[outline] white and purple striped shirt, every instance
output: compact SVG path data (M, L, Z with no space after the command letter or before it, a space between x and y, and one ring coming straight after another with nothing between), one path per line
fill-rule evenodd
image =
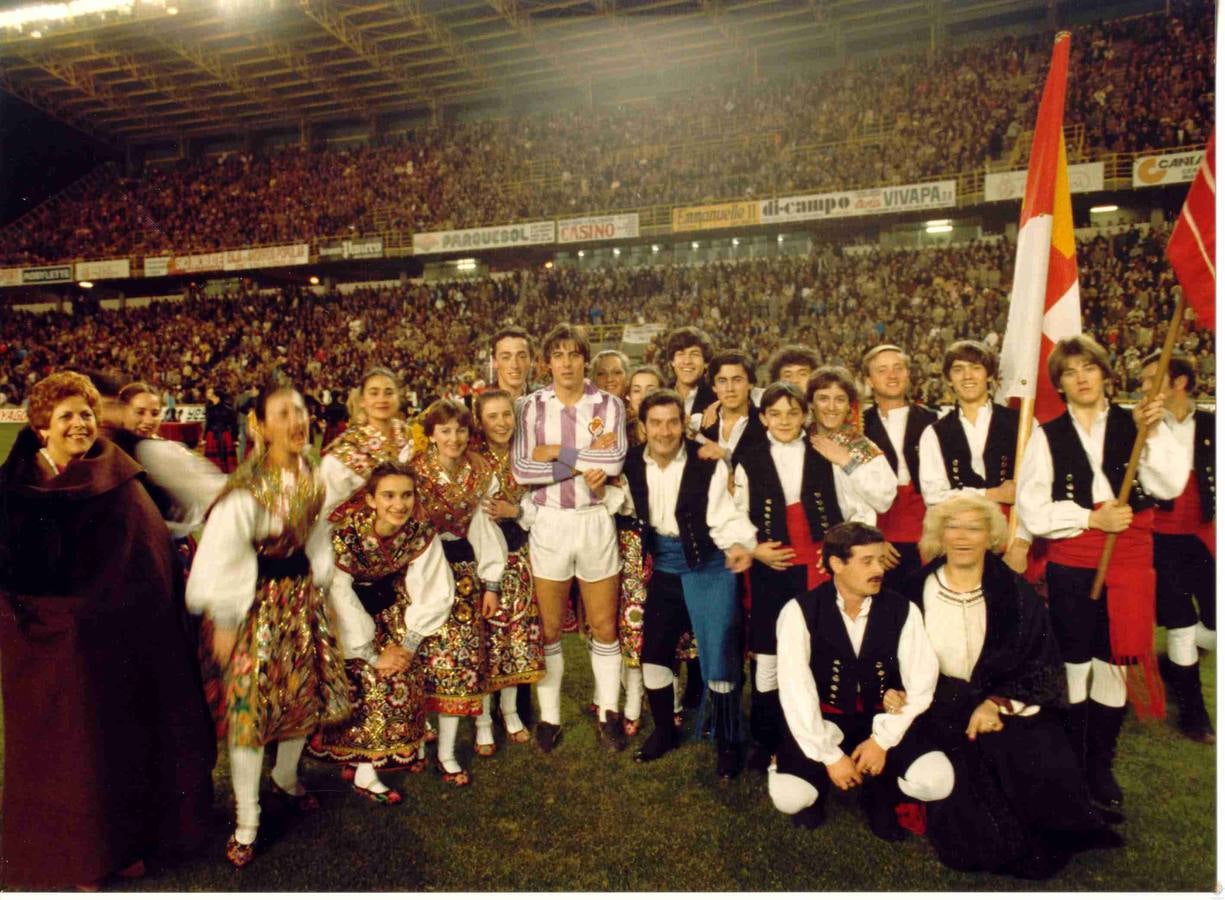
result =
M563 406L551 385L535 391L522 404L512 456L512 472L520 485L537 487L529 495L537 506L565 509L580 509L602 505L575 471L599 467L610 476L620 475L627 451L624 407L622 401L585 381L583 394L574 406ZM532 454L535 446L561 445L560 460L551 463L534 461ZM616 445L604 450L589 449L594 440L602 434L616 434Z

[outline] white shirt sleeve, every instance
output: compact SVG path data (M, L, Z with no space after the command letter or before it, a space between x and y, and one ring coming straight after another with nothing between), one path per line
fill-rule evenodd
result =
M810 759L828 766L838 762L844 755L839 746L842 737L840 729L824 720L821 714L818 690L811 669L811 637L798 602L794 599L787 602L780 613L777 623L777 654L779 697L788 728L803 753Z
M887 457L881 454L847 474L850 484L861 499L878 514L888 511L896 498L898 481L896 474L890 465Z
M321 516L324 520L342 503L351 497L365 485L364 479L333 456L328 455L323 457L318 470L326 489L324 504Z
M146 471L153 483L170 494L181 511L182 524L188 533L202 522L209 508L225 486L228 476L206 459L190 451L179 442L168 440L141 440L136 447L137 460Z
M478 574L488 590L499 591L508 553L504 535L501 530L485 511L482 505L478 505L468 526L467 537L473 548ZM497 477L491 479L489 487L482 500L493 499L499 488Z
M406 568L404 584L411 602L405 613L405 623L408 632L404 646L411 652L415 652L421 641L437 632L446 621L451 611L455 593L454 580L438 537L434 537L425 551Z
M247 490L233 490L214 506L203 529L186 586L186 604L190 612L207 614L220 628L237 628L254 599L258 572L258 558L252 542L268 530L260 521L265 518L254 497Z
M898 647L898 663L906 696L902 709L895 713L877 713L873 721L873 738L886 751L898 745L916 717L928 709L932 701L939 674L939 661L926 633L918 607L910 602L906 621L903 626Z
M326 516L321 513L309 533L304 551L309 560L314 582L320 589L327 591L335 571L333 550L331 538L331 525Z
M1190 459L1167 422L1162 421L1150 430L1141 454L1137 474L1147 493L1158 499L1170 500L1179 496L1185 488L1191 472Z
M1049 446L1044 429L1034 426L1017 474L1017 507L1020 521L1031 535L1051 539L1062 539L1075 537L1087 529L1091 511L1070 500L1054 501L1051 496L1054 473Z
M711 479L708 497L707 522L714 543L722 550L727 550L738 544L751 552L757 545L757 530L746 514L739 509L728 488L729 470L725 461L720 460Z
M361 658L371 663L376 656L373 646L376 629L373 619L362 605L353 588L353 576L342 570L336 570L329 589L329 597L336 616L336 628L342 651L346 659Z

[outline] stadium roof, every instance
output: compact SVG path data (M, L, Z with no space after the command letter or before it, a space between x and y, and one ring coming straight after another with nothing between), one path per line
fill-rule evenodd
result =
M122 145L298 128L303 125L377 121L424 114L446 108L507 103L524 97L562 93L604 95L628 80L647 78L676 87L712 71L737 72L795 59L839 58L845 53L879 52L1008 27L1037 28L1048 22L1051 0L740 0L77 0L76 8L105 9L54 21L11 23L18 3L4 1L0 16L0 88L108 143ZM1143 0L1096 0L1081 7L1143 7Z

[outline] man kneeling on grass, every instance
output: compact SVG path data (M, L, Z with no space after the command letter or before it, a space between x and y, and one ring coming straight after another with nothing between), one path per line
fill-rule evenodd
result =
M787 602L779 616L777 626L779 695L786 726L776 758L769 771L769 793L777 809L792 815L795 824L813 829L823 823L830 784L844 791L862 784L861 801L874 834L888 841L903 839L894 808L907 797L928 802L947 798L953 787L953 770L948 758L923 737L915 721L931 704L940 664L926 636L920 611L902 596L882 588L884 536L875 528L854 522L837 525L825 534L822 562L833 579ZM906 696L897 709L885 709L885 692L902 687Z

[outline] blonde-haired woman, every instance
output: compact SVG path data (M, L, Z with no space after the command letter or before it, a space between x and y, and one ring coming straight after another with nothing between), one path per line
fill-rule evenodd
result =
M1121 846L1122 842L1091 804L1088 790L1058 715L1065 703L1066 677L1047 611L1028 583L1006 566L1001 558L1008 526L996 503L975 495L960 495L927 509L919 552L930 561L910 583L909 597L923 609L925 629L939 659L940 673L934 700L925 718L936 745L947 753L955 768L955 788L948 799L928 805L928 833L942 862L955 869L999 871L1027 878L1049 878L1078 850ZM885 695L886 713L899 709L903 696L892 690Z

